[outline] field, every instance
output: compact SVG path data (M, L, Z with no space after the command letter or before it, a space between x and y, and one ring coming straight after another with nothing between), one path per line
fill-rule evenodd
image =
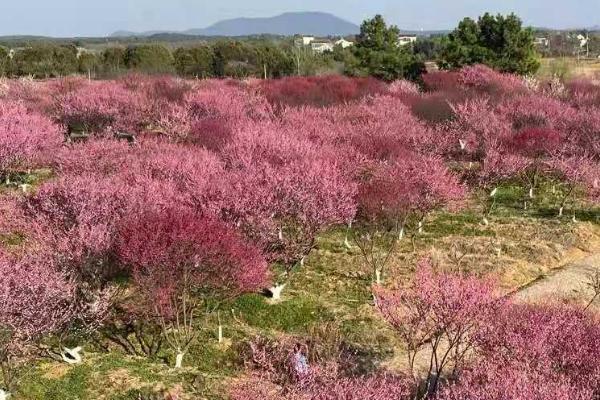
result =
M399 400L418 397L443 400L508 399L593 399L600 395L599 311L600 281L597 259L600 249L600 87L591 81L537 83L476 66L453 72L436 72L425 75L421 87L404 80L387 84L372 79L329 76L257 81L186 80L132 75L116 81L89 81L78 78L42 81L6 80L0 82L0 309L2 388L18 399L126 400L173 399Z
M600 59L586 59L578 60L575 58L572 57L568 58L543 58L540 69L537 75L542 78L548 79L557 74L564 77L573 79L578 78L598 79L600 75Z

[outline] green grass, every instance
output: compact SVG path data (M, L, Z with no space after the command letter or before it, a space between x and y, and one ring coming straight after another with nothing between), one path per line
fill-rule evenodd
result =
M18 398L36 400L40 399L49 400L92 400L88 390L91 376L93 372L91 367L87 365L80 365L71 368L67 373L59 378L52 378L46 377L37 370L33 370L23 376L19 386Z
M2 245L8 247L16 247L21 245L25 242L26 238L26 237L23 233L17 232L11 232L13 233L4 234L0 233L0 245Z
M315 299L304 295L296 291L297 296L293 293L286 297L282 302L270 305L265 297L257 294L246 295L239 298L233 305L234 308L244 322L253 327L262 330L273 330L288 333L305 333L310 326L320 321L332 319L331 313Z

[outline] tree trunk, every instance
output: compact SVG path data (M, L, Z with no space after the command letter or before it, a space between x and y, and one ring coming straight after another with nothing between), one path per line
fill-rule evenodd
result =
M180 369L178 368L182 368L182 364L184 356L185 356L185 352L181 351L179 348L176 357L175 368Z
M281 298L281 294L286 285L285 283L283 284L277 285L271 288L270 290L272 294L272 299L275 300L280 300Z
M381 269L377 268L376 270L375 268L375 279L376 283L378 286L381 285L382 281L382 273Z
M347 249L351 249L352 247L348 239L348 238L347 234L344 241L344 245Z

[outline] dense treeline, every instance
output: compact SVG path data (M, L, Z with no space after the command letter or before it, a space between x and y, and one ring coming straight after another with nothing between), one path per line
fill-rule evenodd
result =
M296 48L290 45L261 41L222 40L217 42L181 47L171 50L167 45L158 43L129 46L118 46L108 47L100 51L92 51L71 45L44 43L36 43L27 47L10 50L5 47L0 47L0 76L16 77L29 76L40 79L80 74L89 75L94 78L109 78L132 72L137 72L153 74L176 73L183 77L196 77L200 78L223 77L243 78L252 77L266 77L275 78L292 75L312 75L325 71L333 71L340 62L335 61L333 53L317 54L308 49Z
M393 25L387 25L382 16L378 15L362 24L353 46L345 48L336 45L332 51L315 52L308 46L298 47L289 39L275 41L268 37L241 40L221 39L213 42L187 43L174 49L166 44L145 42L122 46L112 46L97 50L85 49L79 41L68 43L53 43L38 41L26 46L12 49L0 46L0 76L46 78L80 74L95 78L110 78L132 72L155 74L177 74L183 77L210 78L276 78L295 75L305 76L338 73L360 77L371 76L388 82L399 78L418 80L425 70L424 60L436 60L441 68L454 69L467 65L485 64L505 72L527 74L535 72L539 66L532 30L524 28L520 19L514 14L506 16L485 14L476 21L466 17L449 36L422 38L410 45L400 45L400 29Z

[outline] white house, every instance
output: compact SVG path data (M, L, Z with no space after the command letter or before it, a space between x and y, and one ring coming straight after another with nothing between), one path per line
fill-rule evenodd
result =
M319 53L323 53L327 51L333 51L334 49L334 44L330 42L312 42L311 44L311 48L313 52Z
M295 39L295 44L297 47L308 46L313 42L314 42L315 38L314 36L300 36Z
M335 46L340 46L344 49L354 45L354 43L350 41L345 40L344 38L340 38L339 40L335 42Z
M398 46L403 46L414 43L417 41L417 36L399 36L398 41Z
M545 37L536 37L535 40L535 44L539 46L546 47L549 45L549 39Z

